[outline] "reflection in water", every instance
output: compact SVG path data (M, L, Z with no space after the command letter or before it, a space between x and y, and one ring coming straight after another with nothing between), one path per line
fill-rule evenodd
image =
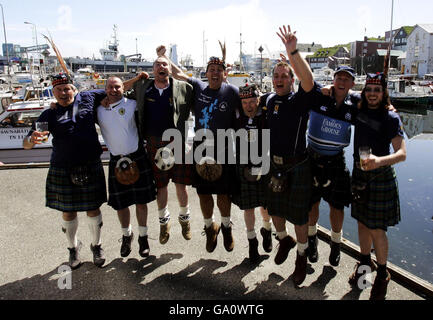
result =
M399 111L407 135L406 139L407 157L406 161L395 165L399 188L401 212L401 222L397 225L388 229L389 249L389 261L423 279L433 283L433 261L432 257L433 247L433 171L431 163L433 158L433 112L425 109L416 113ZM356 220L351 217L349 208L345 208L345 218L343 230L345 238L359 245ZM321 201L319 224L330 229L329 216L329 208L327 202ZM352 143L345 151L348 169L353 170L353 132L352 135Z

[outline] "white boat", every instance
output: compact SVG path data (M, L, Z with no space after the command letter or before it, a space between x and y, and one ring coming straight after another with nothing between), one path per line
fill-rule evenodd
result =
M231 84L237 87L241 87L246 85L247 83L249 84L253 83L251 81L251 77L249 73L239 72L229 72L227 76L227 81Z
M33 162L49 162L52 148L52 138L51 135L46 143L36 144L34 148L30 150L24 150L22 146L23 139L27 136L33 124L44 110L50 108L51 103L57 100L52 96L47 96L41 95L37 98L11 103L11 96L5 96L1 98L0 111L0 161L6 164L10 163ZM103 147L104 153L101 158L106 159L110 158L98 125L97 129L99 136L99 141Z
M73 80L74 84L77 88L80 91L96 89L105 88L105 80L96 72L93 69L90 65L89 65L84 68L81 68L76 71L73 76Z
M0 149L22 149L22 141L30 130L33 123L39 116L42 111L50 107L51 103L56 101L52 94L51 88L28 88L24 96L26 97L21 101L13 102L11 95L1 97L0 116ZM36 146L36 148L52 148L51 139L46 143Z

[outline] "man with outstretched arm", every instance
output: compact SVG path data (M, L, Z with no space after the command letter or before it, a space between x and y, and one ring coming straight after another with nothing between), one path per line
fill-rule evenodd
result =
M279 248L275 258L275 263L280 264L285 261L291 248L297 244L297 253L295 270L292 276L295 285L300 285L306 277L308 238L308 214L311 208L311 202L312 180L309 160L306 148L306 130L309 117L309 109L310 97L320 90L313 80L313 75L307 62L302 58L297 49L297 39L295 33L290 32L292 28L283 26L277 34L285 46L290 64L283 61L276 65L273 72L273 83L276 93L269 95L266 102L268 127L270 131L270 181L267 193L267 206L277 232L277 237L280 242ZM297 242L287 233L285 224L286 220L294 224ZM301 82L298 92L294 93L294 72Z

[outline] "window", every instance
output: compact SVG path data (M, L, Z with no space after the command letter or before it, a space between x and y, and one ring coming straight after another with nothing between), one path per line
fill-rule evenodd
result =
M33 122L37 120L41 112L27 112L23 113L13 113L6 118L0 123L0 127L5 128L29 127L31 127L33 123Z

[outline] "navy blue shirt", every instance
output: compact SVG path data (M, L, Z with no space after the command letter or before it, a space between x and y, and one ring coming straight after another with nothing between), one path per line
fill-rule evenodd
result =
M52 142L53 147L50 164L59 167L66 167L83 164L92 161L97 161L102 153L102 148L99 142L95 124L96 108L106 95L104 90L82 91L74 98L74 103L66 107L58 105L56 109L50 109L43 111L37 121L48 122L49 129L50 133L53 137ZM35 129L35 123L34 122L32 129L29 133L30 136Z
M194 104L195 126L195 130L204 129L212 130L216 139L217 129L225 129L234 128L235 124L234 123L236 116L236 110L241 108L240 105L239 92L238 88L230 84L222 83L220 89L216 90L210 89L207 83L191 77L188 82L193 85L194 91Z
M266 121L266 107L264 110L262 107L262 103L258 107L257 114L252 118L249 117L241 110L238 112L236 122L236 130L242 129L246 129L246 136L242 135L239 139L244 139L248 146L248 150L246 154L242 153L247 150L241 150L240 145L240 141L236 140L236 145L238 164L242 156L243 157L247 157L249 164L251 161L251 152L254 144L258 151L256 156L261 157L262 155L263 129L266 129L267 124ZM269 150L265 150L266 153Z
M312 109L310 113L310 119L308 127L308 146L316 152L322 155L335 155L341 152L350 144L351 134L351 125L354 124L358 110L357 105L360 100L360 95L356 93L352 93L347 95L342 104L338 108L335 98L319 94L312 95Z
M300 85L297 93L292 92L284 96L279 96L275 94L269 95L266 103L267 113L267 123L270 130L270 150L271 156L274 155L282 157L289 157L298 156L304 154L306 150L306 135L307 123L309 119L309 112L312 106L312 98L317 94L321 94L319 85L315 83L313 89L307 94Z
M146 135L149 136L162 137L164 131L167 129L175 128L173 117L173 106L172 91L171 87L166 88L161 96L158 89L152 84L147 90L145 100L146 106L145 110L146 114L145 121L145 125Z
M355 122L354 149L354 158L357 162L359 159L359 146L369 146L372 150L372 154L379 156L385 156L390 154L390 148L391 140L397 136L404 136L402 127L402 123L398 114L392 111L380 109L371 109L365 108L360 111Z

